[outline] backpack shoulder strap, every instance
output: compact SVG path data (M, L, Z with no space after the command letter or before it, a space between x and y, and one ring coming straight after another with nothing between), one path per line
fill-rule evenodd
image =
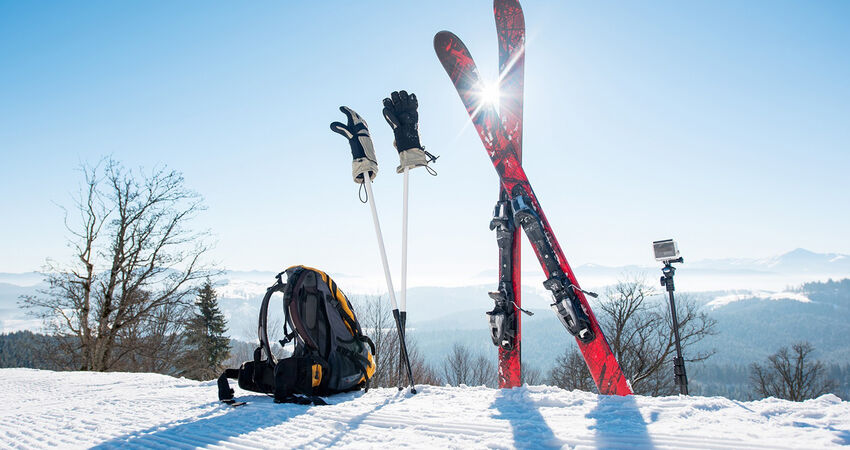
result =
M322 277L326 276L321 272L306 266L293 266L284 271L288 275L287 282L283 289L284 300L285 324L292 328L292 337L287 335L287 342L297 335L302 343L305 344L308 349L319 350L318 344L306 329L302 320L302 309L300 304L296 299L305 293L320 294L317 288L318 284L314 286L308 285L304 282L304 276L308 272L316 272Z
M268 322L268 309L271 296L276 292L284 292L287 283L283 283L281 276L287 272L282 272L276 275L276 283L268 288L266 293L262 301L259 314L258 327L258 337L261 349L265 352L269 362L274 363L275 359L271 351L267 330Z

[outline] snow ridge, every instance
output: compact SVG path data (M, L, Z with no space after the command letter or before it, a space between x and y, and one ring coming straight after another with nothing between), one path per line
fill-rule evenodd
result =
M813 301L802 293L785 291L781 292L757 291L748 292L739 294L732 294L720 296L709 302L706 305L712 308L717 308L738 301L752 299L763 299L775 301L786 300L797 301L803 303L810 303Z

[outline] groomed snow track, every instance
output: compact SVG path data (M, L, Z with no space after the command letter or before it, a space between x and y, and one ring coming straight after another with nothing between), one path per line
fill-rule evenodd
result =
M236 389L237 399L249 403L236 409L217 402L215 382L198 382L154 374L57 372L22 369L1 369L0 388L8 396L0 416L0 447L7 448L134 448L298 448L351 447L480 448L783 448L822 448L850 445L850 404L830 395L800 403L771 399L744 403L717 397L612 397L545 386L530 386L509 390L474 387L421 387L421 393L412 396L394 389L378 389L328 398L329 406L307 406L273 403L272 399Z

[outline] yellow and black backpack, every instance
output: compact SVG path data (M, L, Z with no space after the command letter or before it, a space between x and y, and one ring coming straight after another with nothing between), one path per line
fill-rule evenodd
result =
M245 403L233 401L233 392L226 378L237 379L241 389L273 395L277 403L326 404L320 397L364 388L368 390L369 382L375 371L375 347L371 339L364 335L348 299L331 278L323 272L306 266L292 266L276 276L276 283L267 289L260 308L258 330L259 346L254 352L254 360L243 363L239 369L228 369L218 378L218 392L220 401L237 406ZM269 301L275 292L282 292L285 317L283 346L294 340L294 349L291 356L277 360L272 354L267 331Z

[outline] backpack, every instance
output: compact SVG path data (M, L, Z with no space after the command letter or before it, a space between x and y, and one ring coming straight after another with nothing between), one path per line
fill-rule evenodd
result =
M268 288L260 307L258 330L259 346L254 352L254 360L243 363L239 369L226 369L218 379L218 393L220 401L236 406L242 405L233 400L234 391L229 386L227 378L237 379L239 388L274 396L275 403L327 404L319 397L363 388L368 392L369 382L375 371L375 347L371 339L364 335L348 299L328 275L316 269L300 265L288 268L276 276L276 283ZM290 357L277 360L271 351L267 330L269 300L275 292L283 292L284 326L285 338L280 341L282 347L294 340L294 349ZM286 274L286 284L281 278Z

